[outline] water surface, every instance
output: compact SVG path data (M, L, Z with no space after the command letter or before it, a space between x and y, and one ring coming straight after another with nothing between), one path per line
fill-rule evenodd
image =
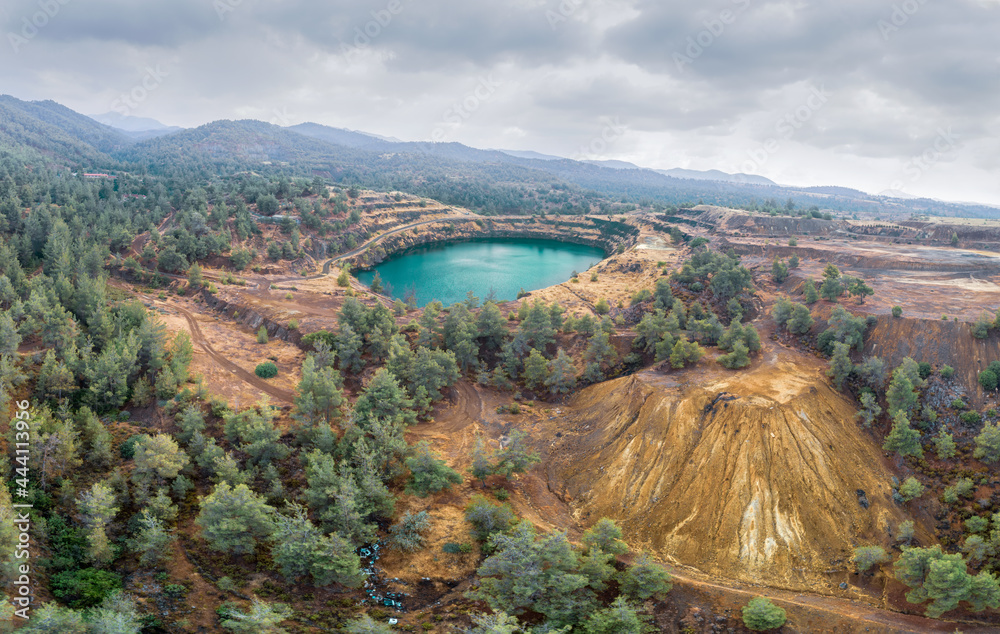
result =
M581 273L604 258L604 251L598 248L550 240L513 238L509 239L486 239L454 243L439 243L415 248L392 257L369 271L360 272L357 276L362 283L370 284L377 271L384 282L391 285L391 296L402 299L411 287L416 293L418 306L423 306L435 299L447 305L464 300L471 289L477 297L485 298L492 290L497 301L515 300L520 289L531 291L568 281L574 271Z

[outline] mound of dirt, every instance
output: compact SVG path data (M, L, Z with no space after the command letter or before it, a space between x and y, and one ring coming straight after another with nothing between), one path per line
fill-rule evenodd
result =
M780 587L819 590L828 585L829 573L847 571L852 548L862 544L881 543L906 516L891 500L891 474L884 465L881 452L853 421L854 407L820 378L821 367L802 356L780 361L775 357L740 374L704 368L671 376L648 372L588 387L573 400L550 452L550 486L572 500L575 512L586 525L606 516L619 520L632 544L648 546L664 557L721 576Z

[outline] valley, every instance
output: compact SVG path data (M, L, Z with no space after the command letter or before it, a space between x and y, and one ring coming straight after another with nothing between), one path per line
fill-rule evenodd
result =
M354 145L332 155L325 139L236 121L135 143L56 108L5 103L24 125L17 144L0 145L0 404L12 417L17 403L30 403L30 479L8 467L0 501L0 546L14 543L13 504L32 503L41 572L32 590L40 621L73 633L73 623L127 622L133 632L257 631L266 632L585 632L815 632L989 632L1000 628L1000 416L1000 225L983 218L932 217L870 202L803 207L758 200L733 205L623 198L529 173L525 164L476 162L487 190L442 178L463 171L434 151L434 169L371 140L377 160ZM616 170L589 165L548 168L601 180ZM18 440L16 422L5 427L5 449L15 458ZM751 605L763 605L771 628L754 626Z

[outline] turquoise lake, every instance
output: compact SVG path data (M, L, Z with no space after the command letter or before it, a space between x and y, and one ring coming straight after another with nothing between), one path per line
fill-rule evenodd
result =
M465 300L467 291L472 290L477 297L484 298L492 291L497 301L515 300L520 290L531 291L566 282L575 270L581 273L605 258L604 251L598 248L550 240L530 239L488 239L465 242L433 244L415 248L394 256L370 270L358 273L357 277L363 284L370 284L377 271L385 284L391 284L391 296L402 299L410 288L415 291L418 305L423 306L436 299L446 305Z

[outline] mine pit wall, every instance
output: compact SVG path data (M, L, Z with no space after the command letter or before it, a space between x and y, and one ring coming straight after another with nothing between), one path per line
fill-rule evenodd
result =
M795 254L802 258L808 258L823 262L830 262L841 268L876 269L883 272L892 270L905 271L928 271L951 272L991 275L1000 274L1000 257L993 263L984 258L977 258L973 261L953 263L936 260L903 259L890 256L878 256L861 253L838 253L832 250L813 248L806 246L791 247L782 245L757 245L721 240L718 245L720 252L727 252L731 247L737 255L771 258L788 258Z
M411 231L391 235L348 261L354 269L370 269L395 254L426 244L459 242L487 238L519 238L546 239L597 247L609 254L620 244L630 247L637 242L639 231L636 227L622 223L612 223L626 228L612 227L611 232L594 224L586 224L576 221L539 221L527 226L528 222L511 223L507 221L483 219L483 227L471 220L463 223L443 223L439 225L424 225L416 235ZM452 226L453 230L447 231L445 226Z
M937 369L946 364L956 369L953 381L963 386L975 401L974 406L982 406L985 394L978 382L978 374L993 361L1000 360L1000 336L993 330L987 339L977 339L971 335L970 324L963 322L902 318L880 315L875 326L869 329L865 338L864 355L882 357L889 367L896 367L907 355L917 361L930 363Z
M297 346L301 346L302 333L297 330L291 330L281 323L244 303L231 302L203 289L201 296L207 305L214 310L224 315L229 319L247 327L255 333L262 325L267 329L269 338L282 340Z

